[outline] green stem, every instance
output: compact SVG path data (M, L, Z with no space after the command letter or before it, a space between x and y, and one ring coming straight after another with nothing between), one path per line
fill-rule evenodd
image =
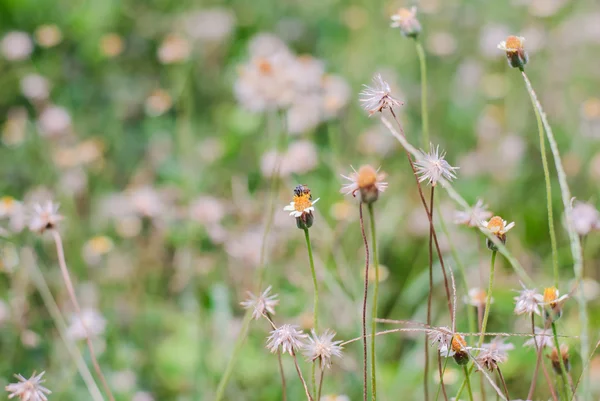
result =
M489 279L488 290L484 315L481 329L481 333L478 344L478 348L481 348L484 340L491 303L493 286L496 256L497 252L493 251L492 253L490 269L490 274Z
M470 380L469 375L470 377L470 371L468 370L466 365L463 365L463 369L465 376L465 380L468 393L469 397L469 400L472 401L474 400L471 387Z
M427 92L427 80L426 59L424 50L422 44L415 38L415 42L416 50L418 55L420 67L421 81L421 107L422 129L422 145L424 150L428 151L430 150L429 129L428 113Z
M309 230L306 227L304 230L306 242L307 246L314 289L313 319L313 323L314 331L318 333L318 304L319 300L318 289L318 285L312 250L312 248L309 234ZM316 397L316 393L317 389L316 384L316 364L313 362L311 372L311 377L313 392L314 392L313 396Z
M553 334L554 344L558 353L558 357L561 370L561 375L563 384L563 388L562 388L565 401L570 399L569 395L570 395L568 388L568 384L566 372L566 368L562 357L562 353L560 351L560 347L557 333L556 324L552 321L552 330ZM550 318L553 318L552 314Z
M377 247L376 226L373 205L371 202L368 206L369 210L370 224L372 239L372 250L375 273L375 278L371 319L371 332L376 334L376 327L377 307L379 287L379 265ZM372 395L372 400L375 401L377 397L376 382L376 365L375 342L376 335L372 335L371 340L371 373Z
M559 282L558 257L556 234L554 226L551 182L545 146L544 131L540 115L538 110L535 106L535 102L533 98L531 99L536 118L538 129L540 145L540 150L545 180L547 204L547 209L549 230L552 253L553 272L554 280L554 286L558 288Z

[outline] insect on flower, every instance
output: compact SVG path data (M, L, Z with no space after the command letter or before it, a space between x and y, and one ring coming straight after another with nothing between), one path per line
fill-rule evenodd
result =
M314 210L314 205L320 198L313 201L310 189L304 185L299 185L293 190L294 194L292 202L287 206L284 207L283 211L290 211L290 215L296 218L297 227L300 229L307 229L312 226L314 218L313 214Z

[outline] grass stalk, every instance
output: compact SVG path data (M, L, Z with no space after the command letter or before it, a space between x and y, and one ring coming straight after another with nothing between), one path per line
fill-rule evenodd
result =
M371 202L368 206L370 222L371 235L372 239L371 242L373 262L373 266L375 270L375 278L372 303L371 324L371 332L376 333L376 322L378 301L379 283L379 264L377 248L377 244L376 225L373 204ZM377 400L377 387L376 364L376 355L375 348L376 336L371 336L371 375L372 397L373 401Z
M313 254L312 249L309 232L308 228L304 228L305 237L308 253L310 265L312 279L314 288L313 301L313 327L316 333L318 331L318 307L319 301L318 284L314 262ZM314 394L315 397L317 390L316 379L316 366L313 362L311 372L311 382Z
M367 401L367 391L368 381L367 362L368 358L367 351L367 342L366 317L368 293L369 271L369 254L368 241L365 233L363 216L362 201L359 205L359 214L361 231L365 247L365 267L364 290L362 312L363 350L363 401Z

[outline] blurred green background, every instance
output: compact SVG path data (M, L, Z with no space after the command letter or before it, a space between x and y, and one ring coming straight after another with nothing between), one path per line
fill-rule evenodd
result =
M44 370L53 399L91 399L30 272L40 269L67 321L73 312L60 276L52 242L28 232L23 224L31 204L48 198L60 202L66 256L80 301L92 317L102 367L118 400L211 400L235 345L244 314L239 304L255 287L265 226L274 212L266 248L266 281L280 297L276 320L311 327L312 286L303 234L283 210L296 184L307 184L320 199L311 231L321 289L321 325L335 330L341 340L357 337L360 332L361 278L365 264L356 203L340 194L341 175L367 162L388 173L389 188L376 204L380 261L385 266L380 293L380 317L426 321L428 224L402 150L376 116L369 118L358 103L358 93L377 71L389 82L396 96L406 103L399 112L409 140L421 148L420 75L414 43L389 26L389 16L403 4L395 1L111 1L60 1L0 0L0 192L1 200L0 385L12 381L12 374ZM429 0L417 3L428 67L431 140L447 151L447 161L460 168L455 187L471 204L482 197L491 210L517 225L509 234L508 247L541 288L552 284L551 257L537 129L528 95L517 71L509 68L497 44L509 34L525 35L530 61L526 68L554 128L574 197L598 205L600 174L600 8L595 1L519 0L490 2ZM289 73L296 78L316 81L319 88L294 95L293 109L256 111L257 98L240 98L238 91L255 56L276 43L303 67ZM276 357L264 348L268 325L254 321L225 393L226 400L281 400ZM378 344L381 400L422 398L423 335L382 336ZM480 233L453 224L454 203L440 190L437 201L451 236L440 235L447 262L456 267L449 250L450 240L467 268L469 287L486 287L489 255ZM489 331L529 332L529 319L513 316L513 298L520 285L509 264L500 258ZM361 346L355 342L327 374L323 393L361 398ZM586 293L589 300L592 345L597 339L600 239L594 232L584 238ZM503 370L514 398L525 398L536 353L520 347L524 339L514 337L515 348ZM558 184L554 178L553 199L558 236L562 293L570 290L573 273ZM558 330L575 337L580 333L576 303L570 300ZM291 361L284 357L291 401L305 398ZM443 287L437 278L434 314L439 325L448 325ZM458 330L468 331L464 287L459 285ZM452 395L460 383L458 368L451 365L446 379ZM581 370L577 338L571 338L575 378ZM600 360L592 360L591 377L600 378ZM273 164L281 159L281 177L272 180ZM548 389L540 378L538 395L548 398ZM599 381L591 381L594 392L600 393ZM76 342L88 361L84 342Z

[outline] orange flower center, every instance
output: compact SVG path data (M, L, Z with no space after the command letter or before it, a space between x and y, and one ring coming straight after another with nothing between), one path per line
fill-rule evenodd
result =
M487 227L492 233L496 234L501 232L504 228L504 222L502 218L498 216L493 216L489 221Z
M507 51L516 51L522 49L523 45L521 39L515 36L509 36L506 40L506 45Z
M545 303L549 303L549 304L557 300L559 293L556 287L551 287L549 288L545 288L543 297Z
M463 337L458 334L455 334L452 339L451 347L454 352L459 352L463 350L467 345L467 344Z
M295 195L293 199L294 205L295 210L298 212L303 212L308 208L312 206L312 202L310 199L310 193L306 193L299 195Z
M600 99L596 98L592 98L587 100L586 100L583 105L583 116L589 119L595 119L600 117Z
M485 291L481 289L476 290L478 291L473 291L472 298L473 302L479 304L485 304L486 302L487 296L486 291Z
M358 179L357 181L359 188L368 188L374 186L377 181L377 173L375 169L369 165L361 166L358 172Z
M14 204L15 202L14 198L13 198L9 196L5 196L0 199L0 203L7 208L11 208Z
M401 8L396 12L396 16L400 17L399 18L404 20L405 19L413 18L413 14L412 11L406 8Z
M266 59L265 58L261 58L257 61L257 65L259 70L262 74L268 75L272 73L273 71L273 67L271 63Z

